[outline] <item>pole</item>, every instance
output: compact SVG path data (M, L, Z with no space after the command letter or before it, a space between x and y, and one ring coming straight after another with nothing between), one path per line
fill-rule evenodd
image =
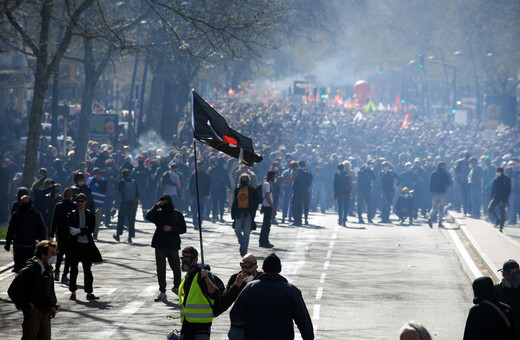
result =
M196 193L198 220L197 222L198 224L200 243L201 265L204 266L204 262L203 241L202 235L201 218L200 206L199 195L198 174L197 161L197 157L196 142L194 138L194 151L195 171L196 189Z
M51 135L51 144L57 147L58 143L57 141L58 127L58 104L59 88L60 66L59 62L54 71L53 80L52 102L52 106Z

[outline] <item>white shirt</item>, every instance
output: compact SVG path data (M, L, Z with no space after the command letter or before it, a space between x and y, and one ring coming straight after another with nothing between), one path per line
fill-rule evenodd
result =
M270 207L269 202L268 204L267 198L268 196L271 200L272 203L272 201L271 186L269 182L265 181L264 181L262 185L262 195L263 199L262 202L262 206L269 207Z

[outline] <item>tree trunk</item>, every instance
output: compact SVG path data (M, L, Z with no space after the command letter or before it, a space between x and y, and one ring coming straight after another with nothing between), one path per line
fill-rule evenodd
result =
M79 126L78 133L76 140L76 144L74 160L75 166L86 160L88 141L88 136L90 123L92 112L92 106L94 95L96 85L110 58L111 50L107 50L96 68L96 62L93 49L92 42L89 38L84 40L85 53L83 62L85 70L85 84L78 126Z
M44 100L47 89L50 76L47 63L48 53L48 45L52 5L49 1L43 4L41 12L41 26L38 50L36 54L36 62L34 92L29 121L29 128L26 148L22 182L22 186L30 188L33 183L37 165L37 157L39 146L40 131L43 112Z

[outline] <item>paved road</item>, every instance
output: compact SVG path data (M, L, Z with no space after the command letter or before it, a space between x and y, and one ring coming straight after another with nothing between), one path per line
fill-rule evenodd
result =
M313 214L310 218L311 225L297 228L286 225L272 226L271 241L276 247L271 250L258 247L258 231L252 234L250 251L257 255L261 264L263 257L273 251L281 257L283 266L282 275L301 289L319 339L384 339L397 338L399 329L406 321L415 320L424 324L437 339L458 339L462 337L467 312L472 304L471 282L476 275L466 263L457 247L459 230L430 228L421 220L413 226L356 224L348 221L346 227L336 226L337 217L332 214ZM136 227L138 231L133 244L117 243L111 237L113 230L101 229L98 245L106 262L93 266L95 294L100 296L100 301L88 302L78 288L78 302L69 301L67 286L56 283L56 291L61 308L52 325L53 339L143 339L161 339L171 328L180 328L177 298L168 293L169 303L154 302L158 289L155 273L154 253L150 243L154 228L152 224L139 221ZM237 242L230 223L205 223L204 235L205 259L224 282L237 270L240 258ZM5 292L14 275L8 272L0 275L0 339L15 339L20 337L22 315L13 307ZM227 311L214 321L212 339L225 339L230 324ZM191 228L183 237L183 246L192 245L199 249L198 234ZM81 272L78 283L82 283Z

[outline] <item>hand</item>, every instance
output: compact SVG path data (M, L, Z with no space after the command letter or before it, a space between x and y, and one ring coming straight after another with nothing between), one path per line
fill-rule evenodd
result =
M504 202L499 202L499 206L504 206Z
M243 284L243 283L247 281L247 275L242 272L241 272L237 275L236 279L235 284L237 287L241 287Z
M159 207L162 207L165 203L165 201L161 200L156 203Z
M277 214L276 208L275 210L273 207L273 216L276 216Z
M4 247L4 248L8 253L10 250L10 244L5 244Z
M165 233L166 232L170 232L172 231L172 227L168 225L164 225L163 229Z
M205 269L201 269L200 275L202 279L206 279L208 277L208 273Z
M50 312L50 316L51 320L53 318L55 318L57 311L56 306L52 306Z

